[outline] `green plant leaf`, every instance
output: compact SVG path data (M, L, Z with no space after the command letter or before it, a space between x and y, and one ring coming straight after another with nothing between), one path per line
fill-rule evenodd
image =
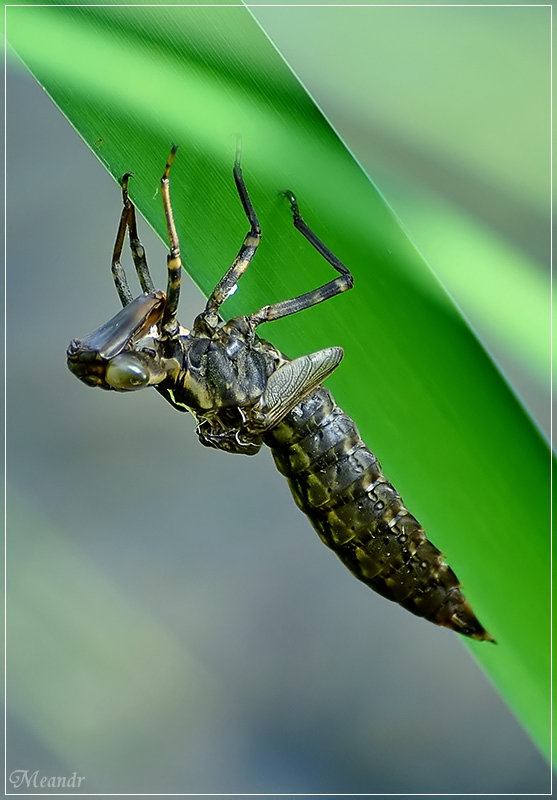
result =
M242 135L244 173L263 228L263 242L253 265L224 311L229 317L308 290L332 278L327 266L293 228L287 205L277 190L295 188L304 217L355 274L355 290L305 313L264 327L263 334L292 356L341 343L346 358L329 383L340 403L357 421L368 444L379 454L386 472L462 580L473 608L499 645L466 642L545 753L549 745L549 450L532 422L398 224L395 217L244 7L134 7L133 13L121 7L9 7L6 32L11 45L100 160L115 177L134 171L130 196L163 239L165 235L158 184L171 142L181 145L172 173L172 192L186 269L207 294L236 254L247 225L231 177L236 135Z

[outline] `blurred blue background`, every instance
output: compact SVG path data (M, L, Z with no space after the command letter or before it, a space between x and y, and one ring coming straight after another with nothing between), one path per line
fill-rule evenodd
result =
M244 460L204 449L197 443L192 420L173 411L154 391L124 396L88 390L67 372L64 352L70 339L89 332L119 309L108 268L121 204L116 186L32 78L13 67L8 74L7 186L8 710L8 769L36 769L46 775L84 775L83 791L169 793L547 792L550 769L456 636L421 621L360 585L321 544L293 502L268 453ZM350 9L257 9L256 13L391 202L435 268L441 271L464 215L470 225L469 245L478 253L478 228L503 264L508 260L529 285L534 309L545 281L547 205L546 181L544 18L460 16L456 19L416 16L350 18ZM448 273L441 276L545 426L548 406L542 341L532 357L520 359L508 330L490 324L489 304L474 312L476 273L472 272L461 296ZM165 248L143 224L139 229L156 281L164 285ZM187 281L180 316L185 325L200 309L203 299ZM434 46L459 55L441 77L435 73ZM465 78L486 89L481 99L465 89ZM497 307L515 302L510 286L508 298L492 298ZM339 82L323 81L326 61ZM434 237L435 221L443 221L445 237ZM511 109L524 127L509 124ZM503 52L506 79L498 72ZM497 126L505 118L506 139Z

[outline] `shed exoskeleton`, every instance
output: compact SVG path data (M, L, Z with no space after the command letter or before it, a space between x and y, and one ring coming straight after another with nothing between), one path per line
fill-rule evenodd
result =
M177 410L192 412L197 421L197 433L202 444L232 453L256 454L264 443L271 448L277 468L286 477L297 504L309 518L323 542L334 551L355 576L376 591L418 615L477 640L494 641L474 615L457 578L437 548L426 537L420 523L407 511L397 490L386 480L376 456L364 444L353 421L341 410L322 383L339 364L344 353L340 347L332 347L291 360L255 333L259 324L293 314L352 288L353 280L349 269L327 248L302 219L293 192L283 192L289 202L295 227L340 275L326 284L301 296L264 307L254 313L224 322L218 313L221 305L233 292L254 255L261 239L261 229L243 178L238 152L234 166L234 180L250 227L237 256L208 299L205 309L195 320L190 332L176 321L182 267L169 190L169 173L177 148L173 146L160 183L170 247L166 293L155 290L137 232L135 209L128 195L129 172L122 179L123 207L112 260L112 273L123 309L86 338L71 341L67 354L69 369L87 385L118 391L130 391L153 385ZM143 293L134 299L119 260L128 230L132 256Z

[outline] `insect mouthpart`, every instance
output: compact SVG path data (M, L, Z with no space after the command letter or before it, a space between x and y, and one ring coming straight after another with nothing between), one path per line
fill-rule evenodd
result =
M67 363L71 372L88 385L123 391L132 390L161 382L166 375L154 353L149 354L138 348L138 342L149 333L161 318L164 310L165 296L163 292L154 292L147 295L141 295L126 306L107 322L82 340L73 339L67 350Z

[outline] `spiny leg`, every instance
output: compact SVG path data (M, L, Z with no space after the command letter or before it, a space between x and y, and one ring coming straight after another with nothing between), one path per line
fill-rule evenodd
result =
M217 314L220 306L231 294L238 281L249 265L256 251L261 239L261 230L258 219L245 184L241 168L241 153L240 142L238 142L233 173L236 186L243 208L250 225L250 230L246 235L237 256L230 267L214 289L206 304L204 315L212 313Z
M278 319L293 314L322 302L352 288L353 284L353 277L349 270L324 244L313 232L301 217L295 196L289 189L283 192L289 201L293 216L294 225L312 245L341 276L318 288L297 297L274 304L265 306L258 311L248 317L249 322L255 327L261 323Z
M181 261L179 240L175 225L170 196L170 183L169 174L178 146L174 145L171 150L161 181L161 191L168 235L170 246L170 252L167 258L167 270L168 274L167 281L166 304L162 323L164 327L172 327L176 317L180 291L182 262Z
M131 205L128 196L127 190L128 180L131 173L126 173L122 178L122 183L123 207L121 215L112 257L111 269L115 285L123 307L132 302L133 296L130 290L125 273L121 265L120 260L127 227L129 222Z

